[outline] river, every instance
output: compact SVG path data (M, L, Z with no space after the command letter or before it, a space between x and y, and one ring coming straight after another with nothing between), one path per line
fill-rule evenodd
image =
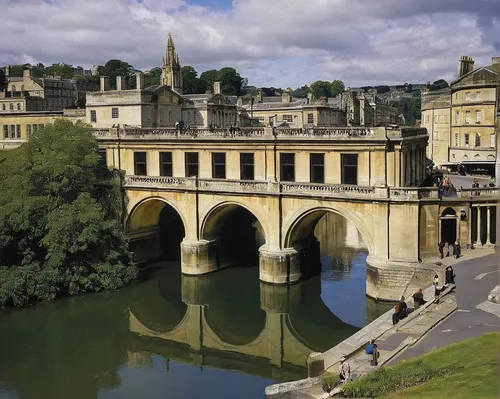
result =
M230 268L210 275L195 277L181 276L179 262L159 262L145 269L143 280L119 291L64 299L23 309L8 309L0 312L0 399L74 399L191 398L242 399L263 398L265 387L275 382L287 381L306 377L306 360L309 353L329 349L387 310L390 305L374 303L365 296L366 260L367 254L358 232L341 217L327 213L316 226L315 233L321 244L322 274L288 287L270 285L259 282L257 265Z

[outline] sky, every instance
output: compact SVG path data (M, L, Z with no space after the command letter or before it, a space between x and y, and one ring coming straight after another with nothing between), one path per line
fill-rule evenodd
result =
M298 87L319 80L343 80L347 87L384 84L423 83L443 78L450 81L456 78L460 54L472 56L477 66L490 65L492 56L500 56L500 0L0 0L0 65L42 62L46 65L63 62L88 68L94 64L103 64L110 59L121 59L143 71L162 64L168 33L172 34L182 65L192 65L198 72L228 66L234 67L255 86Z

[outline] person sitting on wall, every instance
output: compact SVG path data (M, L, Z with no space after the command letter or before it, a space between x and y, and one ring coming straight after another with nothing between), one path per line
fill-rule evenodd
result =
M455 284L455 278L456 276L452 267L453 266L449 266L446 268L445 277L445 285L454 284Z
M341 359L340 358L341 363L339 367L339 377L342 381L344 383L348 381L349 381L351 373L350 366L345 357L343 355Z
M417 309L421 306L425 304L426 302L424 299L423 295L423 291L424 290L420 289L413 295L414 304L414 308Z

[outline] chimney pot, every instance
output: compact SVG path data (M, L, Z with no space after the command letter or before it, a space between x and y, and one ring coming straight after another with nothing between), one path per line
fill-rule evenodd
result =
M105 76L101 76L100 79L100 91L105 91L109 90L109 77Z
M137 73L136 71L136 89L139 90L145 89L144 88L144 77L143 73L138 71Z
M215 94L221 94L221 82L219 81L215 81L213 85L214 93Z
M126 81L125 77L121 76L117 76L116 79L117 91L126 90Z

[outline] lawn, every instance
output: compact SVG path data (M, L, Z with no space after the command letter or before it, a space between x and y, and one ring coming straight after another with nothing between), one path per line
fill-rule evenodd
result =
M346 397L372 397L390 399L433 398L440 399L448 397L472 399L477 398L495 398L499 396L498 366L500 333L490 333L439 349L418 358L402 361L394 366L379 369L346 385L342 394Z

